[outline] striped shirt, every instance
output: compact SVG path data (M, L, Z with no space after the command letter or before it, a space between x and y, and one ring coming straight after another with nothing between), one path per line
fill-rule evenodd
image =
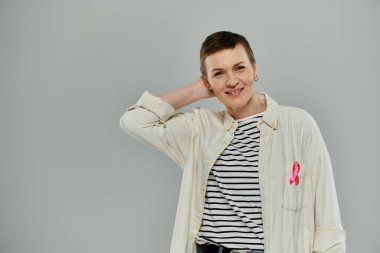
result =
M201 227L195 240L199 244L211 243L238 250L237 252L244 252L256 249L264 250L264 238L261 205L258 170L258 162L260 138L260 132L257 127L257 121L262 117L264 112L236 120L238 125L231 142L217 159L210 172L208 179L205 200L205 204Z

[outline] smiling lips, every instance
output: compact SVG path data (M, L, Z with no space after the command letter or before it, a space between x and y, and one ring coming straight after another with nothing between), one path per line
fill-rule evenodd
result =
M225 92L229 95L234 96L238 96L241 92L243 89L244 88L239 88L241 89L237 89L231 90L227 92Z

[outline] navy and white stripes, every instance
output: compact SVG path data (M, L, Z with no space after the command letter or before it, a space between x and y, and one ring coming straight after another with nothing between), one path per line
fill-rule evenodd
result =
M264 112L237 120L238 124L233 140L231 142L218 158L210 172L207 185L205 204L201 228L196 238L197 244L211 243L223 246L232 249L238 249L242 252L254 249L264 249L264 238L258 170L258 159L259 153L260 133L256 125L258 120L262 117Z

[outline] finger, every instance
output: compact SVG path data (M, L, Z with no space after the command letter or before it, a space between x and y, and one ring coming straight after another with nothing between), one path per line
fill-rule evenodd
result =
M208 86L208 82L205 76L203 75L202 74L202 78L205 84L206 83Z

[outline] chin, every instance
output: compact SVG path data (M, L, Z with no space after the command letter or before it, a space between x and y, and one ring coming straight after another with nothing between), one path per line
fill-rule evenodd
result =
M249 98L243 96L240 98L232 99L228 97L224 96L217 96L218 99L224 106L232 108L238 108L247 105Z
M233 108L238 108L245 107L247 105L247 101L237 101L235 102L227 102L223 103L226 107Z

